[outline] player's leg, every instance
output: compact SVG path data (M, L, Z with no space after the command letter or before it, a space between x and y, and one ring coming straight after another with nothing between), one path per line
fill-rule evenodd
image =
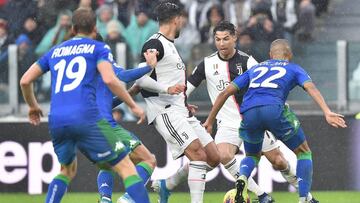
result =
M296 175L299 181L298 182L299 187L298 192L299 192L300 202L306 202L310 191L312 182L312 155L309 147L308 147L304 133L301 127L300 128L300 123L295 114L286 105L282 107L280 119L273 123L270 131L276 135L278 139L282 140L286 146L290 149L294 151L297 156L297 164Z
M207 164L206 165L207 157L205 151L202 144L198 138L196 133L186 119L186 115L181 115L179 112L169 111L161 115L156 118L154 122L154 126L163 137L167 143L174 159L176 159L182 155L185 154L190 161L189 165L188 180L192 202L202 202L205 185L206 172ZM160 196L160 203L167 202L168 195L168 191L163 181L160 188L165 190L163 194L161 189L159 192ZM161 196L165 193L165 197Z
M128 156L129 150L124 144L114 129L105 119L99 121L94 125L80 126L78 130L81 131L83 136L79 138L78 147L84 155L85 155L91 160L99 165L107 164L122 178L126 191L135 202L149 202L149 198L147 192L141 179L138 175L135 167ZM101 198L101 202L111 202L111 197L103 196Z
M60 127L61 128L50 129L50 133L52 140L55 152L61 165L60 173L56 176L54 178L49 185L45 203L59 203L64 195L71 180L75 177L77 169L76 152L75 142L72 138L68 131Z

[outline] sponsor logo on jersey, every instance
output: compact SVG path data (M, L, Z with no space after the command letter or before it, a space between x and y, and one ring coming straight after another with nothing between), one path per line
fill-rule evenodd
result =
M216 85L217 90L219 91L223 91L230 83L228 81L220 80L219 79L219 83L220 84Z

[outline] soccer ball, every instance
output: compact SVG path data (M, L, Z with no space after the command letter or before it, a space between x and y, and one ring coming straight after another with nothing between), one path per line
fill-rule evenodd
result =
M226 193L223 200L223 203L235 203L236 189L232 189L227 192ZM246 201L247 203L251 203L251 201L249 197L248 198Z

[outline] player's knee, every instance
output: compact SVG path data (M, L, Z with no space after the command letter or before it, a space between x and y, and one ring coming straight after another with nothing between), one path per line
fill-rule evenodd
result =
M287 165L288 163L284 157L280 154L277 154L279 155L273 157L270 161L271 162L274 169L277 170L283 170L287 168Z
M230 162L234 157L235 156L229 153L224 152L223 154L223 152L221 153L220 154L221 163L224 165Z

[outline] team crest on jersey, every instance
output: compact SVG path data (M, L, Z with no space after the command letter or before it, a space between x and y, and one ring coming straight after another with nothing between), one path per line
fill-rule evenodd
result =
M243 73L242 68L242 63L238 63L237 62L236 67L238 71L238 75L241 75Z
M214 74L212 75L219 75L218 68L218 64L213 64Z

